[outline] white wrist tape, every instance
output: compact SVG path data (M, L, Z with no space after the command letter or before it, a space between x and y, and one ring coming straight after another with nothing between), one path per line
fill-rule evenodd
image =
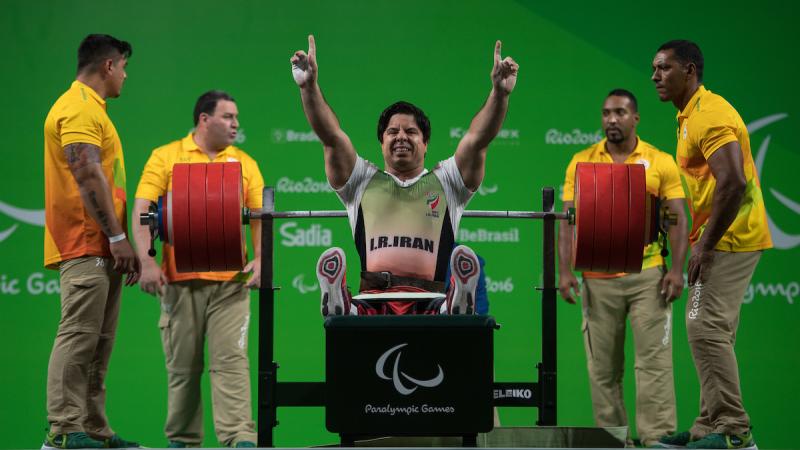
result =
M126 235L124 232L117 235L109 237L108 239L110 244L113 244L122 241L126 239Z
M296 64L292 64L292 74L295 81L298 85L302 84L305 81L306 75L305 71L302 69Z

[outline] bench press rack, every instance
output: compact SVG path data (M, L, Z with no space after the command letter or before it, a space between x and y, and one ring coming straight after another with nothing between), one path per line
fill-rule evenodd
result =
M326 406L326 382L292 382L278 381L278 364L274 359L275 292L279 287L274 286L274 220L284 218L347 217L346 211L275 211L275 188L268 187L263 190L263 209L250 212L252 218L259 216L262 223L261 232L261 287L259 291L258 348L258 388L257 417L258 447L274 447L273 430L278 425L277 407ZM542 333L542 361L537 364L538 382L493 382L493 406L537 407L538 413L537 426L555 426L557 416L556 317L556 303L557 287L555 283L555 220L572 220L572 213L554 213L554 190L550 186L542 189L543 212L511 211L465 211L462 217L484 217L528 219L542 219L544 223L542 248L543 264L542 286L535 289L541 291ZM533 393L529 396L502 396L509 389L518 391L528 389ZM464 445L476 446L476 435L464 435ZM352 436L342 435L342 444L353 445Z

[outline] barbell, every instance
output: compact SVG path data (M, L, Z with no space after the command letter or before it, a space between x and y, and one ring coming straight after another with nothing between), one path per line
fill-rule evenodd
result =
M172 189L145 213L140 214L140 223L149 227L151 235L151 257L155 255L152 243L157 237L173 246L177 272L240 271L246 263L244 226L252 219L259 220L264 217L283 218L346 217L346 211L273 211L251 210L244 206L241 165L237 162L220 163L178 163L173 166ZM575 207L566 212L506 211L465 211L463 217L522 218L542 219L549 216L573 224L572 267L577 271L640 273L644 247L655 241L676 219L655 195L646 192L645 166L638 164L577 163L575 175Z

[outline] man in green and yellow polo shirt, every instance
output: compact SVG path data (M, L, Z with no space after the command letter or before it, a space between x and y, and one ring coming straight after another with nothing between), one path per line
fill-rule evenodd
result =
M44 128L45 227L44 254L46 267L60 271L61 316L48 367L47 384L47 411L50 428L42 448L75 448L138 447L137 443L121 439L109 425L105 405L106 396L105 379L117 330L123 274L127 274L124 284L133 285L139 277L140 264L127 236L127 211L124 161L121 140L107 112L106 99L120 96L127 75L126 68L132 49L130 44L108 35L93 34L86 37L78 47L78 74L70 87L53 105L46 118Z
M751 152L748 131L738 112L723 98L703 87L704 60L701 50L692 41L674 40L661 45L653 60L653 81L661 101L671 101L677 107L677 160L688 197L692 223L690 235L691 251L688 267L689 292L686 319L688 336L701 387L701 410L690 431L675 434L661 440L664 445L684 445L688 448L756 448L751 432L750 420L743 405L734 346L743 297L763 250L772 246L760 184Z
M677 430L672 358L672 301L680 297L684 285L683 270L687 250L685 202L677 167L672 157L639 138L636 132L639 119L636 97L625 89L614 89L608 95L602 107L602 124L606 137L592 146L574 155L567 169L563 192L564 211L574 206L575 167L578 162L642 164L645 168L647 191L663 199L667 207L679 217L677 223L668 230L672 253L672 267L667 269L660 241L645 247L642 272L633 274L583 273L582 305L584 318L582 328L591 387L595 425L603 427L628 425L628 420L623 398L624 350L626 321L629 317L635 341L636 419L638 436L644 446L656 444L660 438ZM574 294L580 289L570 266L573 242L573 226L563 223L559 229L559 289L566 301L574 303Z
M165 433L171 448L198 447L203 443L201 380L204 364L204 347L208 341L208 359L215 429L219 442L229 447L254 447L257 440L252 414L247 338L250 318L250 297L248 287L258 288L260 280L260 220L250 222L254 257L241 272L177 272L173 246L164 242L161 267L147 252L150 236L147 228L134 220L133 230L142 267L140 285L143 291L159 297L161 304L160 328L168 376L168 405ZM245 207L256 208L262 207L263 178L255 160L233 144L238 134L239 123L238 108L233 98L223 91L213 90L200 95L195 105L193 117L195 129L184 137L155 149L146 163L135 195L134 218L147 211L151 203L172 190L172 171L175 163L240 162L242 169L242 184Z

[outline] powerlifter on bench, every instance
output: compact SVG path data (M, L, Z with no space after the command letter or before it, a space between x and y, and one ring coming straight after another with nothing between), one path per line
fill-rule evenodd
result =
M139 219L142 225L150 226L152 255L156 255L152 244L156 237L173 245L178 271L241 270L245 264L244 226L250 220L262 220L261 283L259 297L258 447L274 447L273 430L278 424L276 408L294 406L325 406L327 430L340 434L342 444L352 446L356 439L380 436L462 436L464 446L476 446L477 434L493 428L493 406L537 407L537 425L556 426L556 349L555 220L566 220L575 225L573 267L578 270L617 272L640 272L644 248L676 220L655 196L646 193L644 167L640 165L579 163L576 169L575 208L565 213L554 212L554 189L542 189L542 212L516 211L465 211L463 216L544 220L543 247L542 310L542 361L537 364L538 382L494 382L493 377L493 332L497 327L492 316L339 316L326 318L326 382L278 382L278 365L274 357L274 287L274 219L346 217L346 211L275 211L274 189L265 188L261 211L243 208L240 163L212 163L208 164L175 164L171 191ZM358 345L359 352L340 351ZM431 346L430 342L443 342L447 345Z

